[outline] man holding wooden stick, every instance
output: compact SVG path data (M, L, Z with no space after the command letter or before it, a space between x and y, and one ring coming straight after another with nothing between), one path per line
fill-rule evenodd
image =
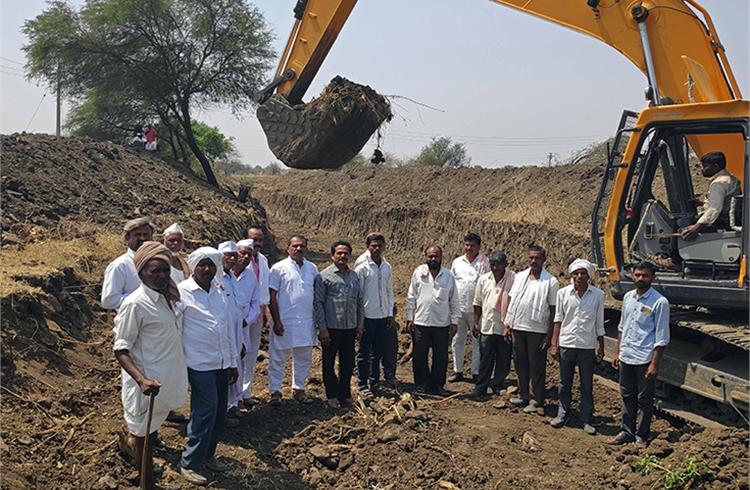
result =
M152 445L146 442L146 437L156 432L171 410L182 407L186 403L187 389L187 371L174 303L179 300L179 292L174 282L170 279L171 253L164 245L153 241L145 241L135 253L134 263L142 284L122 302L115 320L115 341L113 350L122 370L122 400L125 420L127 424L127 442L123 441L123 450L133 455L140 474L142 488L154 488L153 473Z

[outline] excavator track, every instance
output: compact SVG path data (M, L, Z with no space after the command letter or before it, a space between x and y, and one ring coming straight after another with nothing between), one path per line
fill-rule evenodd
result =
M747 322L747 313L737 312L733 312L734 318L727 316L717 318L717 316L707 312L683 309L671 311L671 321L674 326L692 330L727 344L729 344L745 351L750 351L750 329ZM738 318L744 316L744 321Z
M748 352L750 348L750 332L744 318L746 313L733 312L730 317L719 313L683 308L673 308L670 313L670 343L664 353L659 372L659 380L692 396L697 396L725 405L745 418L750 410L750 370L748 366ZM606 355L610 360L615 349L620 310L608 307L605 311L605 347ZM670 407L665 406L665 411L670 411Z

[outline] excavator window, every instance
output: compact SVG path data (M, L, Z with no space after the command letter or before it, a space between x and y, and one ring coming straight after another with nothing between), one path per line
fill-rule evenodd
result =
M744 146L746 129L736 125L694 124L680 127L666 125L653 127L643 135L641 147L630 174L631 183L625 205L627 211L623 224L623 262L627 271L629 265L641 260L649 260L657 264L662 273L705 279L718 280L736 278L739 271L743 248L743 233L742 220L743 196L736 182L743 180L748 161L727 163L727 170L741 168L741 175L732 175L733 194L727 196L719 217L710 224L702 226L698 235L687 239L682 235L686 229L697 222L707 208L709 184L720 175L703 175L699 156L716 150L710 147L712 142ZM722 181L728 181L729 177L724 176Z

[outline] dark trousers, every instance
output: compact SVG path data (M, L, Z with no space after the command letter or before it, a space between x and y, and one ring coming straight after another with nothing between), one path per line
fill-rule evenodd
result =
M379 381L380 375L380 364L386 349L387 334L386 330L387 318L377 319L364 318L364 331L360 342L360 346L357 356L358 384L360 388L365 389Z
M327 399L347 400L351 398L351 379L354 367L356 329L345 330L335 329L329 329L330 343L322 347L322 371ZM339 360L339 372L337 377L334 366L337 355Z
M510 370L512 347L512 343L501 335L486 335L482 334L479 338L480 356L479 376L475 387L484 394L489 386L494 390L499 390L503 388L504 382Z
M558 388L559 404L557 416L563 419L567 419L571 405L572 385L576 366L578 366L579 372L581 397L580 418L585 425L590 423L594 411L593 388L593 376L596 358L594 349L561 348L559 349L560 383Z
M396 376L396 372L398 356L398 328L394 320L392 327L387 329L386 336L386 343L384 355L382 361L385 380L393 380Z
M546 351L539 348L546 334L513 330L513 342L515 367L518 378L519 397L527 401L533 398L538 405L543 405L545 397L546 355ZM529 382L531 386L531 393L529 389Z
M645 374L648 364L636 365L629 365L621 361L619 368L619 378L622 401L622 430L633 436L637 435L646 440L650 432L650 425L654 410L653 401L655 385L655 379L646 379ZM641 411L637 418L637 410ZM636 419L638 420L636 429Z
M188 368L188 378L191 390L190 406L191 406L189 422L187 428L188 441L181 458L181 466L194 470L199 470L203 467L205 460L214 457L216 447L223 431L227 408L229 373L229 369L205 371L198 371Z
M448 365L448 353L450 336L449 327L433 327L415 325L413 332L413 373L415 386L426 385L430 388L442 388L446 381L446 373ZM432 365L429 367L428 358L430 348L432 351Z

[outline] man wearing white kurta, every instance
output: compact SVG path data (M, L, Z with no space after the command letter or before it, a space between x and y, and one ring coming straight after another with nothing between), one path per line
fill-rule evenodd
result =
M231 389L230 398L230 404L237 407L244 397L245 374L249 371L248 364L255 364L257 357L257 350L254 355L250 352L252 349L251 326L257 322L260 316L260 294L258 281L254 271L250 266L252 259L253 240L247 239L237 242L237 262L232 270L232 274L235 280L235 287L237 302L239 308L237 317L239 325L238 339L238 348L241 352L239 364L239 379Z
M125 420L131 436L123 449L133 454L137 467L141 465L148 421L149 395L155 394L150 433L155 433L167 417L169 411L183 406L186 402L187 388L187 373L177 315L174 304L179 298L176 285L170 281L169 270L171 254L167 248L156 242L149 241L142 244L135 256L134 266L143 280L142 284L122 302L115 320L115 340L113 349L121 368L122 389L121 394ZM149 489L153 487L152 472L152 458L149 450L145 467L141 469L141 476Z
M250 342L245 358L243 378L243 403L246 409L260 401L252 395L254 375L261 339L261 335L267 321L267 312L270 301L269 285L269 267L267 258L260 252L265 238L264 233L260 225L251 225L248 229L248 239L252 240L253 244L251 248L252 258L250 265L258 283L260 307L260 315L248 326Z
M220 278L227 305L226 315L229 324L234 333L235 339L235 344L240 352L240 363L243 354L242 345L243 345L242 330L242 308L239 303L236 279L232 272L232 268L235 266L238 259L237 244L232 241L225 241L218 245L218 251L222 253L222 266L219 272L217 272L217 278ZM225 427L235 427L239 425L239 421L237 418L237 390L238 382L229 386L228 403L229 409L225 423ZM237 373L242 373L239 369Z
M490 271L488 258L480 252L481 244L481 238L476 233L468 233L464 238L464 254L453 261L451 271L455 277L459 301L461 316L457 325L457 331L452 340L451 346L453 354L453 374L448 379L449 383L463 380L463 371L467 334L473 331L473 302L477 281L480 276ZM478 377L480 364L480 345L478 336L472 334L472 358L470 371L473 378Z
M125 298L140 286L141 282L133 262L136 252L143 242L151 240L155 227L148 218L143 217L128 221L123 227L124 239L128 247L127 251L109 264L105 271L101 294L101 308L117 311Z
M270 293L270 308L274 323L270 334L268 378L272 404L277 405L281 402L281 384L287 359L291 355L293 360L292 377L292 385L295 399L302 402L310 402L304 391L305 382L312 362L312 350L317 341L313 315L314 291L314 281L318 273L317 267L305 259L307 251L307 239L300 235L294 235L289 239L287 252L289 257L275 264L270 271L269 281Z

